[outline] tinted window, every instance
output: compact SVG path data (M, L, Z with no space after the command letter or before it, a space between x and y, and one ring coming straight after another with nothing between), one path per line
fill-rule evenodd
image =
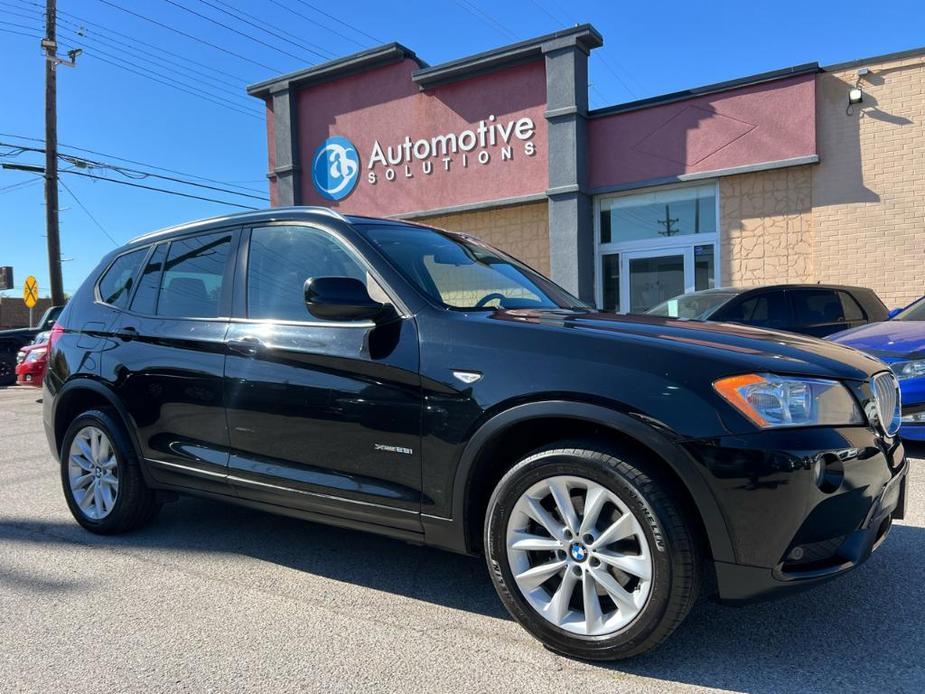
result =
M853 296L841 290L839 294L841 301L844 319L848 321L861 321L865 320L865 316L860 306Z
M167 251L167 244L159 244L147 262L131 305L132 310L141 313L150 315L156 313L156 306L158 290L160 285L161 275Z
M843 309L835 290L819 289L817 290L794 290L790 292L797 325L809 325L839 322L843 320Z
M249 318L301 321L315 320L307 311L304 300L304 282L309 278L332 277L353 277L370 285L365 269L351 253L336 239L323 231L303 226L275 226L252 229L248 258L247 296ZM377 293L371 288L370 294L375 297Z
M163 275L157 307L157 315L179 317L196 317L209 318L218 316L232 238L230 233L220 233L179 240L171 242Z
M103 302L123 309L127 304L141 264L149 250L145 248L121 256L117 258L103 276L98 285L100 296Z
M728 309L721 309L714 318L726 321L731 321L759 327L778 328L784 328L789 327L790 319L790 312L784 293L779 291L774 291L761 294L753 295L730 305Z
M895 317L896 320L925 321L925 299L921 299L906 308Z

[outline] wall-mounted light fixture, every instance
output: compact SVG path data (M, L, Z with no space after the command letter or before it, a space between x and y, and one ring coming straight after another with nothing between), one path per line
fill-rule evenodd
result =
M846 111L847 115L851 115L853 111L853 106L858 104L863 103L863 92L860 86L861 79L869 74L869 69L865 67L859 69L857 72L857 79L855 85L849 89L848 96L848 103Z

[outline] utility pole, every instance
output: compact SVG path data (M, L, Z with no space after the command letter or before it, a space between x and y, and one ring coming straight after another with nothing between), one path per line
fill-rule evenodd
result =
M656 220L658 224L662 225L665 227L664 231L659 231L658 234L662 236L673 236L681 231L672 227L678 222L680 218L671 218L669 212L669 205L665 204L665 218L662 220Z
M42 43L46 53L45 72L45 191L47 246L52 305L64 305L64 297L62 276L58 210L57 147L56 70L58 62L56 36L56 0L46 0L46 35Z

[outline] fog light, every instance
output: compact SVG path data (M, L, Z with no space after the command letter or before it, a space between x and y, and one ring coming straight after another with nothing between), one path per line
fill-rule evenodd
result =
M792 549L787 558L791 561L799 561L803 558L805 553L803 548L801 546L797 546Z

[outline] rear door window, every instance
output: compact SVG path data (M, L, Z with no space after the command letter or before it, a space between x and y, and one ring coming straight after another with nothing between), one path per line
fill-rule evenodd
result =
M802 326L836 323L844 320L842 304L836 292L830 289L808 289L790 291L796 324Z
M182 239L171 242L162 276L156 314L169 317L210 318L219 317L224 293L227 285L226 279L229 273L229 259L232 247L232 232L226 232Z
M100 279L98 286L99 296L103 302L118 308L125 308L128 304L141 265L148 252L148 248L143 248L118 257Z

